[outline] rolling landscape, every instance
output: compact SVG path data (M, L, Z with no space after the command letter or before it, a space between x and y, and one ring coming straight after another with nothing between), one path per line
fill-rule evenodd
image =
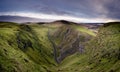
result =
M118 22L108 23L104 24L101 26L99 26L98 33L95 33L91 30L86 27L87 26L77 24L75 23L62 20L58 21L57 21L45 24L36 23L26 24L19 24L11 22L0 22L0 71L3 72L120 72L120 41L119 43L120 35L120 23Z
M0 72L120 72L120 9L119 4L120 6L120 0L1 0L0 3Z

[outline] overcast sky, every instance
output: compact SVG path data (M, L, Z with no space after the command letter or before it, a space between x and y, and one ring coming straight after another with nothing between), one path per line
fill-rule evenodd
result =
M104 22L115 21L119 21L120 19L120 0L0 0L0 15L4 15L19 16L23 16L37 18L44 19L57 20L61 19L73 21L78 22Z

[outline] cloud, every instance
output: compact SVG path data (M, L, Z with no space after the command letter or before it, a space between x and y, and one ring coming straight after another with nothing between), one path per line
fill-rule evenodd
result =
M119 16L120 10L120 6L119 8L120 0L61 0L67 3L75 9L72 10L74 15L75 12L76 14L76 12L81 14L82 13L85 15L87 15L87 17L96 18L102 17L103 18L107 18L120 19L120 14Z
M0 16L6 15L13 16L17 16L28 17L41 19L52 20L65 20L81 23L79 22L92 23L98 23L105 22L118 21L116 20L105 18L82 18L68 15L57 15L51 14L37 13L31 13L17 12L5 12L7 13L3 12L3 14L1 11Z
M120 14L120 10L119 3L120 5L120 0L88 0L92 2L89 2L89 6L91 7L94 12L92 12L98 16L96 17L100 17L107 18L116 19L120 20L120 17L119 12Z
M94 22L92 21L99 22L107 22L109 20L120 20L120 14L119 16L120 10L120 6L119 8L120 0L51 0L53 1L49 0L21 0L23 1L19 0L10 0L12 1L6 0L2 0L4 1L0 2L0 12L4 12L5 15L7 12L11 12L9 13L9 15L16 15L14 14L22 16L24 15L27 16L31 15L30 16L34 17L43 18L53 19L56 20L60 18L60 19L73 20L79 22L85 22L86 19L86 22ZM15 12L12 14L10 14L12 12ZM52 17L55 16L54 18ZM29 15L28 14L29 12ZM95 21L96 20L98 21Z
M109 3L108 2L105 6L107 11L108 11L107 16L108 17L116 19L120 19L120 6L119 8L120 4L120 0L110 0Z

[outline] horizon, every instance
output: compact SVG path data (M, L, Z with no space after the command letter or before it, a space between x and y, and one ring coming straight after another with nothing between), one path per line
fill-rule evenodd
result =
M49 19L47 20L48 19L34 18L34 17L26 17L26 16L16 16L14 15L12 16L12 15L2 15L0 16L0 22L13 22L13 23L42 23L43 21L44 23L56 22L56 21L61 21L64 20L64 21L73 22L79 24L79 23L87 24L88 22L89 24L95 24L96 23L96 24L100 24L101 23L101 24L104 24L104 23L110 23L110 22L120 22L119 20L116 20L116 21L115 20L107 21L106 22L98 22L97 21L95 22L94 20L93 22L91 21L91 22L88 21L89 22L85 21L85 22L83 22L81 21L81 22L77 22L72 20L58 19L58 20L53 20L51 19L51 20ZM5 17L3 18L3 17ZM14 17L15 17L15 18ZM5 18L5 19L4 19ZM16 19L17 18L17 19Z
M13 23L52 23L52 22L57 22L57 21L67 21L67 22L72 22L77 24L82 24L83 23L83 24L87 24L88 23L88 24L104 24L104 23L110 23L110 22L120 22L120 21L110 21L110 22L75 22L76 21L64 20L64 19L58 19L58 20L44 20L44 19L43 20L38 18L26 17L25 16L10 16L10 15L3 15L3 16L0 16L0 22L13 22ZM1 20L1 18L3 18L3 17L8 18L8 19L3 19ZM18 18L18 19L14 20L15 18ZM9 20L9 17L12 18ZM23 17L25 20L23 21ZM22 21L21 21L22 18ZM16 17L14 18L14 17ZM13 19L13 20L12 20ZM29 19L30 19L30 20ZM31 20L31 21L30 21Z

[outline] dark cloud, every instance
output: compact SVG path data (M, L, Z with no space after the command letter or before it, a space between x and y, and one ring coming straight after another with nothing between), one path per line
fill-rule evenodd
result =
M108 11L107 16L111 18L120 19L120 0L112 0L106 4L105 7L107 11Z
M10 12L15 11L13 12L17 11L17 12L21 11L25 12L23 11L42 13L52 14L65 15L63 14L67 15L70 15L79 17L88 18L107 18L120 19L120 14L119 16L120 10L120 6L119 8L120 0L1 0L0 5L0 12Z

